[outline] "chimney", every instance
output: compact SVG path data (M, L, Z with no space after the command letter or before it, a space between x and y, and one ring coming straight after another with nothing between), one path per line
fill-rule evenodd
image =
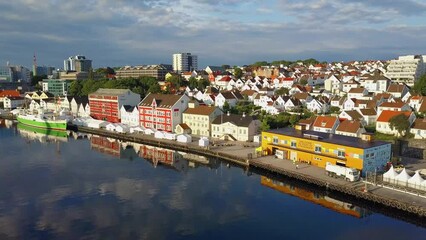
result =
M228 110L227 112L227 116L230 116L230 112Z
M245 114L245 112L243 112L242 117L243 117L247 116Z
M307 126L305 125L307 124L295 124L294 128L297 130L302 131L302 132L305 131Z
M361 139L364 141L368 142L372 142L373 140L373 134L371 133L366 132L361 134Z

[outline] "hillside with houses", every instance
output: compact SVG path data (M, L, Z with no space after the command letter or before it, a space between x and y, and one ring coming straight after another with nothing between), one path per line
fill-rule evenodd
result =
M419 139L426 139L426 95L418 85L426 84L425 69L422 56L401 56L392 61L361 61L307 64L300 62L287 65L277 65L236 67L227 69L217 66L208 66L204 69L178 73L172 72L165 74L164 80L158 81L159 87L153 88L147 85L138 89L137 84L129 89L123 89L123 85L117 83L121 80L112 78L95 88L86 96L71 96L64 94L51 94L48 89L24 93L14 90L0 90L0 101L5 109L13 109L25 106L32 111L37 110L67 111L75 117L90 118L173 133L182 132L199 136L232 140L253 141L264 130L292 125L298 122L315 131L357 137L366 132L374 132L380 138L403 136ZM412 68L405 78L396 66L415 63L416 68ZM119 89L110 88L107 86L115 86Z

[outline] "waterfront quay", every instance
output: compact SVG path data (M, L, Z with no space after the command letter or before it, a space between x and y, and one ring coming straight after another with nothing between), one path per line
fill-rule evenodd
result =
M208 157L218 158L233 164L237 164L247 169L248 172L261 170L274 174L296 179L325 189L328 191L343 194L349 197L364 201L374 205L401 212L423 219L426 217L426 197L423 192L411 193L382 187L380 183L367 183L363 181L353 182L348 182L342 179L331 178L325 175L325 170L305 163L296 165L289 160L275 158L274 156L260 156L256 154L255 150L258 145L254 143L236 142L210 142L209 147L201 147L197 145L198 141L194 138L192 143L180 143L175 141L162 139L157 139L153 136L140 134L127 134L113 132L102 129L96 129L85 127L80 127L72 126L71 128L80 132L94 134L107 137L159 147L196 154Z

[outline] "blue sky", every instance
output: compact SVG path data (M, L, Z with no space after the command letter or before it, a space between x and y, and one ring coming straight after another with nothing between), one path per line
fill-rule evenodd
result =
M426 54L426 2L418 0L309 0L302 1L286 0L115 0L15 0L0 2L0 64L5 65L6 61L26 66L31 66L33 53L36 53L39 65L50 65L63 68L63 60L72 55L81 54L93 60L94 67L167 63L171 63L171 54L178 52L189 52L198 55L200 68L210 65L219 65L223 64L238 65L250 64L256 61L291 60L303 59L312 57L322 61L338 61L376 59L392 59L404 54Z

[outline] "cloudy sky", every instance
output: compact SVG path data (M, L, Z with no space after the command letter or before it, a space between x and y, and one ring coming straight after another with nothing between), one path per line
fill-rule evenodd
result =
M302 1L289 0L91 0L15 0L0 2L0 66L8 62L31 67L34 52L36 53L39 65L50 65L63 68L63 60L72 55L81 54L92 60L95 67L166 63L171 63L171 54L178 52L189 52L198 55L200 68L210 65L219 65L223 64L238 65L249 64L256 61L291 60L303 59L312 57L322 61L337 61L375 59L391 59L403 54L426 54L426 2L419 0L309 0Z

